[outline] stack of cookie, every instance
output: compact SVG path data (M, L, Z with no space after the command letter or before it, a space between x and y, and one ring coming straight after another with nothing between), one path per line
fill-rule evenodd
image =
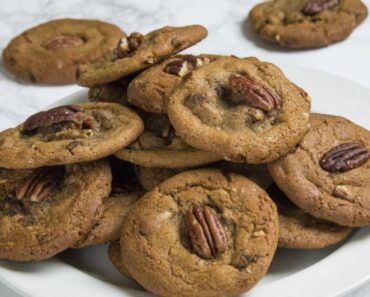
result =
M340 117L310 113L310 97L305 91L286 78L278 67L251 57L219 56L207 54L197 56L176 54L207 36L206 29L198 25L179 27L165 27L145 35L137 33L121 37L116 47L103 60L81 66L78 72L78 84L89 87L90 103L61 106L35 114L18 126L0 133L0 242L0 258L21 261L44 260L66 249L110 242L109 255L114 265L125 275L158 296L234 296L249 290L266 274L277 247L309 249L326 247L344 240L355 227L370 225L370 210L368 201L370 166L370 132Z

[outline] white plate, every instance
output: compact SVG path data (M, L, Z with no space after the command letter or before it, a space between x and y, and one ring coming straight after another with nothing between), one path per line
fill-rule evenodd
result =
M364 228L355 233L352 237L343 244L316 251L302 251L283 249L278 250L267 276L252 290L243 296L254 297L269 297L273 296L296 297L337 297L360 285L370 278L370 231ZM142 290L132 282L122 277L111 265L106 254L106 246L98 246L79 250L69 250L54 258L40 263L16 263L5 261L0 261L0 280L23 296L36 297L62 297L68 296L92 297L152 296ZM333 75L299 67L287 66L283 68L288 77L308 91L313 98L313 111L334 114L342 115L369 129L370 125L370 90L355 83ZM58 105L86 100L86 91L81 91L59 101Z

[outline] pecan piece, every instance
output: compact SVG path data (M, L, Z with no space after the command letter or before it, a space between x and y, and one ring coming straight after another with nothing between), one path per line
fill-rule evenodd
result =
M191 55L187 55L180 58L182 59L177 59L168 63L163 69L164 72L182 77L186 76L190 71L209 63L210 63L210 59L209 59L205 57L198 57Z
M309 0L304 6L301 11L304 15L314 15L319 13L325 10L332 8L337 5L338 5L339 1L340 0Z
M333 148L324 154L320 160L320 164L321 168L329 172L343 172L359 167L365 163L369 159L370 155L368 150L361 144L357 142L349 142L337 146Z
M18 200L28 199L33 202L38 202L42 201L53 193L60 181L60 179L64 173L63 167L45 167L37 169L31 174L24 179L15 190L15 195Z
M257 260L257 256L252 255L247 251L240 251L242 252L238 252L233 255L231 264L235 267L239 269L243 269L247 267L252 263L255 263Z
M69 35L60 35L52 38L43 43L43 47L49 50L53 50L62 48L66 48L79 46L83 44L84 43L83 39L77 36Z
M214 210L207 206L194 205L191 209L186 212L185 217L185 223L192 246L195 252L201 257L206 259L215 258L219 254L225 252L228 246L226 233Z
M49 110L40 112L33 115L26 120L23 125L23 131L30 132L36 130L37 128L48 127L58 123L74 121L76 118L76 114L83 111L82 107L75 105L63 105L65 106L60 106Z
M269 112L275 109L279 109L279 98L268 90L258 83L247 78L239 75L231 75L229 79L230 86L233 93L237 94L241 98L243 103L247 104L255 108L260 109L266 112Z
M116 48L114 51L116 57L118 58L122 58L126 57L129 53L135 50L140 46L144 39L143 35L137 32L133 32L127 37L123 37L120 39Z

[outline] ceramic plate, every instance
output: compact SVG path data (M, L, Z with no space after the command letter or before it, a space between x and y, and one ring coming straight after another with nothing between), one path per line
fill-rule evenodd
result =
M370 229L363 228L355 232L346 242L329 248L313 251L303 251L283 249L278 250L267 275L255 288L242 296L257 297L282 296L287 297L337 297L362 284L370 278ZM21 296L38 297L61 297L69 296L90 297L111 297L134 296L138 297L151 296L134 283L126 279L117 272L109 262L106 252L107 246L96 246L79 250L69 250L52 259L39 263L16 263L5 261L0 261L0 280ZM287 76L310 93L313 101L313 111L344 116L370 130L370 90L351 81L329 74L301 67L285 66L283 68ZM59 101L55 105L86 101L86 91L80 91Z

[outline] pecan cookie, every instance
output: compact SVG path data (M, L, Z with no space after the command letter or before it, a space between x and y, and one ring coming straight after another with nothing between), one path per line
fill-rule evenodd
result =
M60 106L46 111L40 112L30 117L26 121L15 128L8 129L0 133L0 167L20 169L63 164L94 160L105 157L111 154L135 140L143 130L143 124L139 116L133 111L119 104L113 103L84 103L86 104Z
M101 59L113 50L116 46L118 40L125 36L124 32L116 26L108 23L95 20L62 19L47 22L30 29L22 33L10 42L3 52L3 62L6 69L21 79L27 80L34 83L55 84L63 84L74 83L76 80L76 71L79 65L96 62Z
M128 106L129 104L127 98L127 89L129 81L126 79L121 79L121 80L106 84L102 85L95 86L90 88L88 94L89 101L94 102L110 102L119 103L123 105Z
M121 229L125 219L125 217L132 206L144 193L138 182L132 165L115 158L111 158L110 161L113 179L109 198L105 200L103 205L100 210L100 214L99 219L87 235L79 242L74 246L79 248L91 245L95 245L117 240L120 238Z
M269 173L265 164L247 164L235 163L224 161L222 161L207 165L211 168L215 168L223 170L225 172L231 172L239 174L244 176L248 178L254 182L262 188L265 189L273 183L273 181ZM163 182L173 176L188 169L182 168L175 169L163 168L148 168L139 166L135 166L136 175L141 185L145 190L150 191Z
M118 271L125 276L130 279L133 280L124 263L122 260L121 253L121 249L119 241L113 241L115 242L110 242L108 249L108 255L111 262Z
M249 20L253 29L256 31L259 36L268 41L276 43L283 47L294 48L308 48L325 46L344 39L349 36L352 32L367 16L367 8L363 2L359 0L275 0L259 4L252 9L249 15Z
M171 95L168 107L169 118L179 136L191 146L219 154L225 159L236 162L257 163L266 163L276 159L288 153L302 138L307 131L310 106L310 100L307 94L300 90L285 77L280 69L272 64L261 62L256 59L242 59L235 57L230 57L217 60L194 71L190 77L179 85Z
M121 257L127 269L136 281L149 291L159 296L205 296L235 296L250 289L263 277L269 266L275 251L278 239L278 220L276 207L265 192L255 184L245 177L233 174L224 175L221 171L204 169L184 172L169 179L139 200L131 210L122 229L121 246Z
M310 120L310 129L295 151L275 162L268 165L269 171L279 188L302 210L318 218L324 219L345 226L363 226L370 225L370 152L370 132L344 118L335 116L319 114L312 114Z
M96 223L98 210L102 205L105 199L109 194L111 186L111 173L107 161L94 162L52 167L45 167L32 170L18 170L0 169L0 258L21 261L41 260L49 258L70 247L82 238L92 227Z
M267 190L267 192L276 204L278 208L279 218L279 241L278 246L281 247L299 249L312 249L323 248L337 243L343 240L350 235L353 229L352 228L340 226L334 223L319 219L305 213L289 200L281 190L273 183Z
M201 55L197 56L189 55L181 55L168 59L163 62L148 69L136 77L129 85L127 92L128 101L134 105L139 107L148 112L155 113L166 113L168 100L170 94L177 85L181 82L182 78L192 71L221 57L216 55Z
M85 86L91 87L96 85L109 83L156 64L176 53L198 42L207 36L207 30L203 27L199 25L193 25L182 27L171 27L167 26L153 31L144 36L139 33L133 33L128 37L123 37L119 42L114 52L104 61L87 65L83 65L79 68L78 77L78 84Z
M144 167L175 168L195 167L201 165L211 163L220 160L221 157L213 153L193 148L186 144L181 138L176 135L176 132L173 128L166 115L151 114L147 114L144 116L145 126L144 134L143 132L139 138L128 146L118 151L115 156L121 159Z

